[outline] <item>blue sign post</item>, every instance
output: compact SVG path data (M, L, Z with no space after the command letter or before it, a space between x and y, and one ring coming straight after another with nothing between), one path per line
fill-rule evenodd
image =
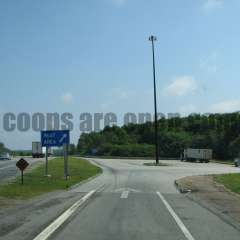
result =
M49 130L47 131L41 131L41 142L43 147L46 147L46 158L45 175L48 176L48 148L51 147L59 147L63 146L64 148L64 174L67 181L69 175L68 172L68 146L70 143L70 131L68 130Z

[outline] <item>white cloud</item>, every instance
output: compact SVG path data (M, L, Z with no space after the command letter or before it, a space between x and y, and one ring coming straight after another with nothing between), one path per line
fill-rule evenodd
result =
M214 112L215 113L222 113L233 112L240 111L240 100L236 99L234 100L230 100L224 101L214 104L210 107L210 111Z
M73 102L73 97L72 93L68 92L69 93L64 93L66 94L62 95L62 100L65 104L69 104Z
M211 10L215 9L220 8L223 6L223 0L206 0L204 3L203 8L206 10Z
M181 76L174 79L173 80L164 90L163 93L166 96L182 96L195 93L198 88L198 86L197 82L193 76Z

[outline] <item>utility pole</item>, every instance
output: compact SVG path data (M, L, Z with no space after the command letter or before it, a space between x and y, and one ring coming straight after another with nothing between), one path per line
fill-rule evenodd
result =
M45 163L45 176L48 177L49 176L48 171L48 147L46 147L45 160L46 160Z
M150 40L152 44L152 48L153 64L153 71L154 89L154 108L155 114L154 119L155 117L155 149L156 165L160 164L159 163L159 152L158 135L158 131L157 114L157 105L156 88L156 81L155 64L155 55L154 42L158 39L153 35L149 37L149 42Z

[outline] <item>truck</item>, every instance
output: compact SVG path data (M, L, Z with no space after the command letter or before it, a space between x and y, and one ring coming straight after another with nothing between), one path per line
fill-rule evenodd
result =
M4 160L2 161L7 160L11 160L11 157L9 153L3 153L1 154L0 155L0 160Z
M236 158L235 157L234 162L235 167L240 167L240 158Z
M44 157L43 151L42 150L42 146L41 142L32 142L32 157L35 158L40 158Z
M48 148L48 156L52 156L53 154L53 149L49 147Z
M211 150L213 149L199 149L187 148L189 149L184 149L183 156L182 154L181 160L184 161L191 161L195 162L199 161L201 163L206 162L204 163L208 163L212 158L213 151Z

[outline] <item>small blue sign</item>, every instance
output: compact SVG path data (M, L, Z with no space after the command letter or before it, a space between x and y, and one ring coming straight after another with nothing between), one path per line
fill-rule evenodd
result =
M69 130L55 130L53 131L42 131L41 134L41 140L42 146L47 147L59 147L64 145L65 144L69 144L70 142L70 134Z

